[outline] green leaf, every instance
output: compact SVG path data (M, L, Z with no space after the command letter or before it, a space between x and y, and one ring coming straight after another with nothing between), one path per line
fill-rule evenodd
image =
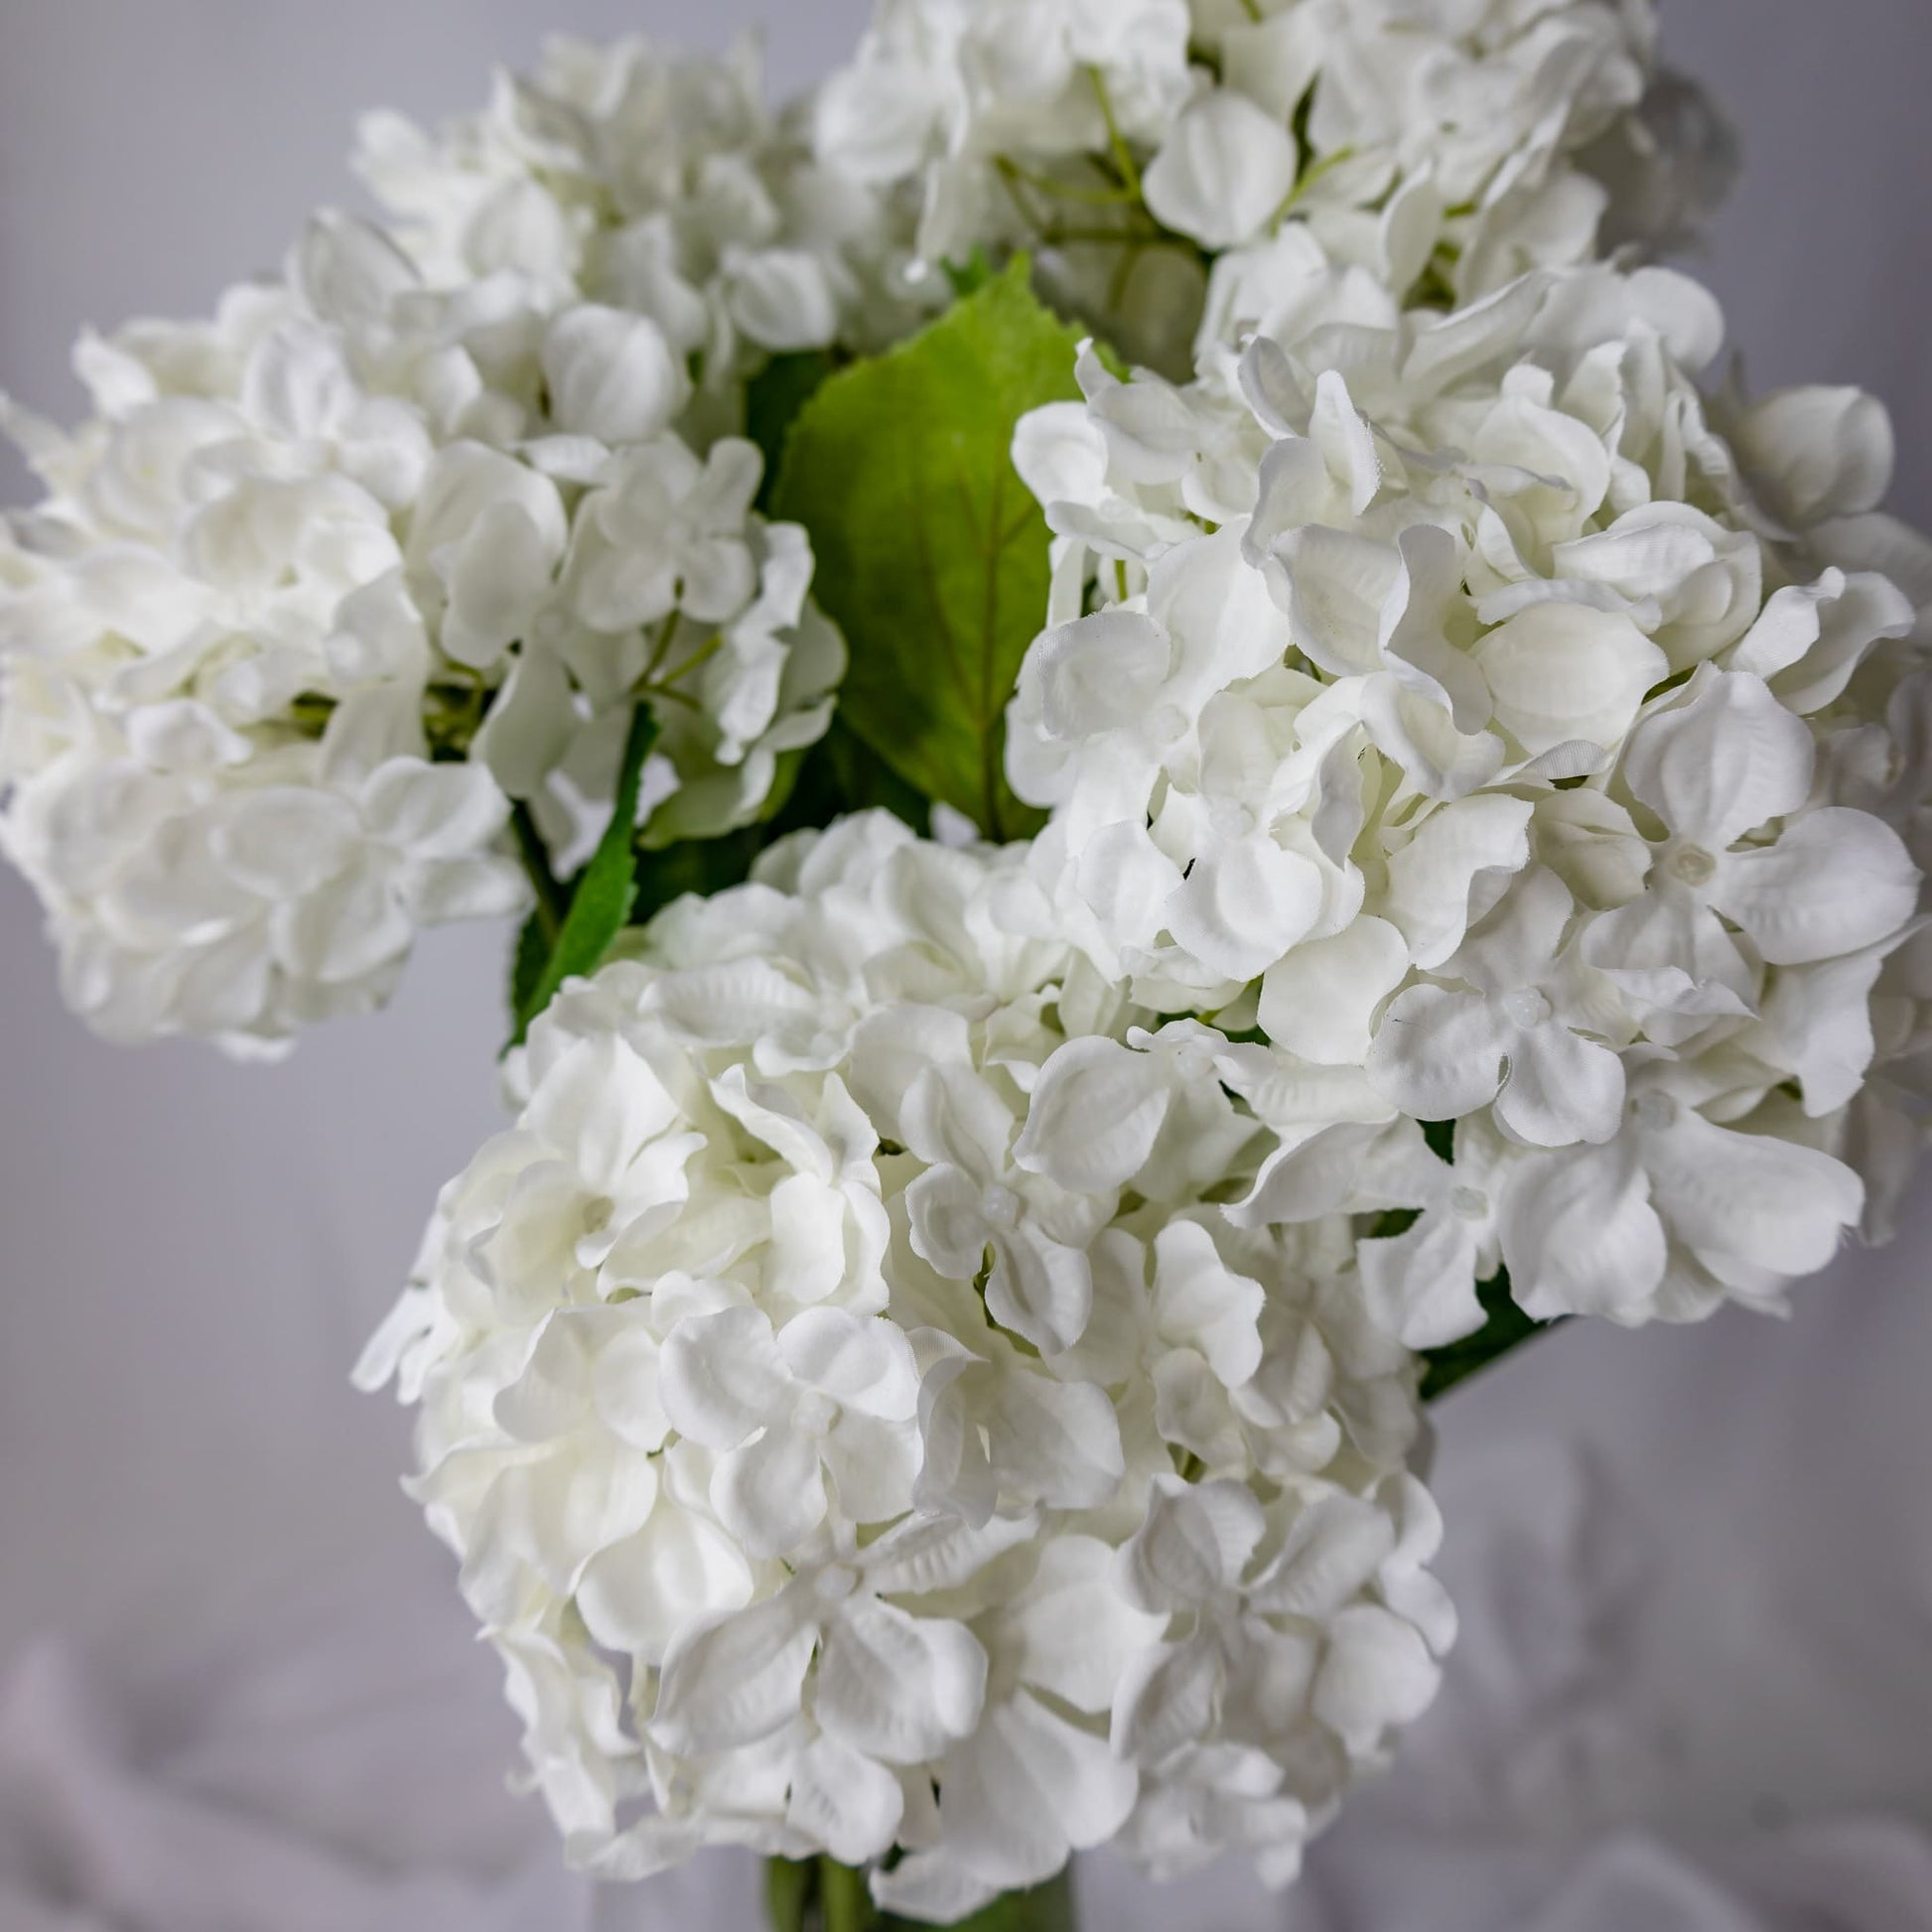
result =
M997 275L983 243L976 242L970 255L963 263L946 262L941 264L943 272L952 288L955 298L963 300L975 296L997 279Z
M836 717L800 781L799 791L810 808L822 810L823 816L801 821L822 824L843 813L875 808L888 809L922 836L929 831L930 801L906 782L843 721Z
M846 633L852 661L841 695L841 717L914 792L956 807L994 838L1010 838L1038 824L1015 799L1003 777L1004 713L1026 650L1043 622L1049 587L1049 531L1010 461L1014 427L1031 408L1077 395L1073 366L1079 336L1035 301L1023 257L908 343L830 377L791 427L774 511L806 526L817 558L813 594Z
M764 455L764 471L758 501L759 509L768 509L775 492L789 431L801 410L839 365L830 351L819 349L775 354L747 385L746 435Z
M521 1016L534 998L537 986L548 963L554 943L542 912L532 911L519 930L512 955L510 1010L513 1016Z
M640 704L632 717L621 766L612 817L594 854L577 882L545 964L516 1010L516 1029L512 1043L521 1042L531 1022L541 1013L567 979L593 973L631 914L638 889L631 856L642 766L658 730L647 706ZM519 978L523 971L519 945Z

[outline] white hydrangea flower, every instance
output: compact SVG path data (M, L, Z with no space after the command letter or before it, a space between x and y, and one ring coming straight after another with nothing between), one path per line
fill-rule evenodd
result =
M875 192L853 174L827 169L809 153L803 103L775 113L767 106L758 40L746 34L723 59L669 52L636 35L606 46L553 38L531 74L498 73L490 105L427 133L394 112L364 118L356 168L396 223L399 238L432 286L456 290L508 275L536 290L547 308L589 301L652 321L683 367L693 357L702 365L702 414L716 429L737 422L739 385L771 354L891 341L937 298L914 301L896 275L894 240Z
M823 163L891 195L921 263L964 263L975 250L1033 249L1057 296L1153 366L1181 367L1205 297L1209 330L1256 320L1303 232L1400 297L1476 297L1533 267L1587 261L1603 227L1621 244L1681 240L1728 183L1724 131L1689 82L1657 72L1651 6L1582 0L1269 0L1259 6L1218 0L882 0L855 62L826 84L816 104L816 149Z
M1303 1840L1430 1700L1454 1619L1426 1569L1440 1526L1413 1474L1419 1364L1367 1319L1344 1216L1285 1229L1239 1225L1220 1202L1254 1176L1269 1137L1214 1069L1257 1071L1256 1050L1194 1024L1155 1032L1064 943L1016 934L1001 905L1025 887L1025 848L939 847L878 813L780 842L744 888L670 906L618 962L566 988L509 1065L519 1116L445 1191L418 1273L359 1372L420 1404L418 1498L462 1560L465 1596L504 1656L533 1773L584 1866L634 1877L717 1842L863 1863L904 1850L874 1889L891 1910L944 1923L1111 1839L1164 1872L1242 1845L1285 1880Z
M1102 972L1161 1012L1250 1015L1274 1059L1222 1072L1277 1140L1236 1218L1259 1225L1401 1207L1413 1224L1361 1246L1361 1278L1377 1317L1411 1346L1435 1346L1482 1325L1475 1285L1501 1264L1531 1313L1694 1318L1727 1297L1771 1307L1854 1226L1879 1229L1922 1130L1921 863L1926 857L1924 548L1878 512L1892 458L1882 410L1852 391L1798 391L1722 411L1725 442L1692 379L1719 349L1722 322L1705 294L1665 271L1544 271L1447 316L1401 308L1303 234L1266 328L1184 387L1081 358L1084 404L1053 405L1022 424L1014 455L1057 533L1053 621L1029 653L1009 722L1009 772L1020 795L1052 811L1010 911L1027 930L1067 930ZM1460 1121L1452 1168L1425 1150L1415 1123ZM1860 1172L1885 1190L1868 1214Z
M842 641L807 600L813 561L802 529L765 523L752 507L762 465L753 445L726 437L700 458L673 429L692 404L686 363L651 318L580 301L552 309L510 276L436 295L378 230L332 216L311 226L283 283L235 290L208 324L144 324L78 352L98 414L72 436L12 416L49 491L38 510L11 517L0 603L0 760L6 850L42 893L73 1005L115 1039L205 1035L239 1052L275 1051L307 1023L380 1003L422 923L514 911L525 892L502 839L512 800L525 801L566 873L604 830L631 711L647 702L660 726L640 804L651 842L717 834L755 819L778 782L779 760L822 735L844 662Z

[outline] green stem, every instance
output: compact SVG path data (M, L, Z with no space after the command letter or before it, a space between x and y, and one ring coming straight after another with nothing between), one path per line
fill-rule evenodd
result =
M867 1871L824 1858L799 1862L773 1860L766 1862L766 1908L773 1932L915 1932L911 1922L879 1912L870 1895ZM953 1932L1075 1932L1074 1892L1069 1868L1038 1887L1002 1896L953 1928Z
M1098 207L1133 206L1139 200L1137 193L1121 186L1085 186L1076 182L1062 180L1023 165L1004 155L996 157L994 165L1010 181L1022 183L1048 198Z
M878 1912L870 1894L867 1872L823 1857L819 1862L819 1901L822 1932L873 1932L880 1922Z
M1142 182L1137 164L1118 124L1104 76L1097 67L1088 67L1087 71L1106 127L1111 155L1124 187L1132 201L1138 203L1143 200Z

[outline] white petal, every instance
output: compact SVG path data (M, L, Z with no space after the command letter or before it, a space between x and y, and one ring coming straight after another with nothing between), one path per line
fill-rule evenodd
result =
M1016 1164L1076 1192L1101 1194L1126 1185L1146 1163L1168 1114L1172 1092L1169 1071L1155 1059L1102 1036L1074 1039L1056 1049L1041 1069L1029 1104L1027 1122L1013 1153Z
M661 1398L666 1414L678 1432L721 1451L736 1449L760 1427L788 1422L796 1397L796 1385L779 1355L768 1318L756 1309L741 1307L679 1320L663 1343L659 1364Z
M1894 442L1885 406L1864 392L1851 387L1805 386L1767 395L1750 409L1734 433L1738 447L1774 514L1800 528L1828 517L1852 515L1874 509L1884 497L1892 477Z
M1213 250L1234 247L1253 238L1283 204L1295 184L1299 163L1296 145L1287 128L1246 97L1225 89L1212 89L1184 111L1143 177L1147 204L1158 221Z
M1537 1028L1518 1034L1511 1047L1509 1076L1495 1105L1495 1118L1515 1137L1534 1146L1555 1148L1581 1141L1596 1143L1611 1139L1621 1122L1625 1086L1622 1063L1613 1051L1579 1035L1552 1019Z
M1414 1627L1381 1606L1365 1604L1344 1609L1330 1630L1328 1649L1317 1676L1312 1699L1314 1713L1356 1757L1371 1754L1389 1729L1411 1723L1429 1708L1441 1683L1442 1672Z
M1874 816L1842 807L1825 807L1791 823L1774 845L1725 855L1709 888L1711 902L1747 931L1768 964L1805 964L1858 951L1896 932L1918 909L1921 877L1898 834Z
M1049 1505L1068 1509L1095 1508L1111 1500L1125 1468L1118 1415L1106 1391L1089 1384L1061 1384L1047 1376L1017 1369L1001 1378L996 1402L980 1418L991 1433L993 1458L1002 1481Z
M1771 1136L1730 1131L1686 1110L1664 1134L1652 1167L1651 1194L1670 1231L1723 1279L1743 1267L1782 1277L1800 1277L1824 1268L1837 1252L1847 1232L1857 1225L1863 1205L1863 1186L1851 1170L1822 1151Z
M816 1713L826 1732L852 1747L889 1763L913 1764L940 1755L951 1742L970 1733L979 1719L986 1683L987 1657L980 1643L964 1625L946 1618L918 1617L871 1597L854 1597L827 1631L817 1674Z
M1841 959L1778 973L1762 1008L1762 1019L1775 1043L1771 1049L1778 1063L1792 1071L1802 1084L1806 1115L1820 1119L1852 1101L1865 1082L1876 1048L1869 998L1885 959L1885 948L1876 946Z
M1417 965L1427 971L1443 964L1460 944L1471 915L1471 897L1485 874L1518 872L1529 860L1528 827L1534 810L1527 801L1495 794L1455 800L1428 815L1409 844L1390 855L1386 903L1379 909L1400 928Z
M1218 1719L1223 1688L1222 1663L1212 1643L1198 1638L1147 1652L1130 1665L1113 1712L1111 1741L1115 1753L1126 1760L1154 1765L1205 1734Z
M971 1282L978 1276L992 1231L984 1211L984 1190L955 1167L941 1166L928 1169L907 1187L902 1197L910 1226L910 1241L914 1252L948 1280Z
M594 1557L579 1583L575 1599L593 1638L611 1649L635 1656L648 1665L661 1664L678 1638L703 1622L749 1603L754 1585L751 1567L735 1544L715 1525L662 1497L641 1531Z
M1404 1234L1360 1241L1357 1252L1364 1305L1378 1329L1417 1350L1441 1346L1481 1329L1487 1318L1475 1290L1481 1225L1450 1208L1428 1211Z
M1001 1642L994 1647L1004 1655L1009 1644L1019 1680L1054 1694L1079 1711L1104 1715L1111 1707L1122 1672L1133 1658L1161 1640L1167 1628L1168 1616L1137 1609L1126 1600L1115 1580L1115 1551L1095 1537L1060 1534L1044 1545L1033 1580L1001 1620Z
M1649 1180L1626 1134L1603 1147L1588 1147L1528 1160L1511 1170L1503 1186L1498 1221L1503 1256L1510 1272L1513 1295L1525 1311L1540 1319L1576 1312L1616 1316L1641 1307L1660 1286L1668 1254L1664 1230L1652 1205Z
M1225 1387L1234 1388L1246 1382L1260 1366L1262 1347L1257 1324L1266 1298L1261 1284L1235 1272L1224 1262L1208 1230L1197 1222L1181 1219L1162 1229L1155 1242L1154 1313L1158 1332L1170 1343L1197 1348Z
M1486 995L1460 993L1433 985L1418 985L1402 994L1389 1009L1371 1046L1366 1067L1378 1091L1411 1118L1428 1121L1461 1118L1497 1098L1519 1035L1501 1001Z
M206 824L210 855L226 875L245 890L270 898L295 898L314 892L343 873L356 854L359 830L352 807L329 793L295 787L263 787L231 794L218 805Z
M823 347L837 338L841 319L837 297L823 262L805 249L769 248L740 258L728 266L728 302L732 320L754 343L780 353Z
M1400 931L1386 920L1364 915L1332 938L1303 941L1266 972L1260 997L1259 1022L1272 1042L1305 1059L1323 1065L1362 1065L1368 1054L1374 1018L1383 1001L1400 985L1409 968L1409 950Z
M1800 809L1809 793L1815 754L1811 736L1803 721L1785 709L1761 680L1744 673L1720 672L1706 668L1692 681L1690 702L1646 719L1632 735L1621 765L1624 779L1636 797L1653 808L1672 831L1716 855L1757 826Z
M550 392L552 421L563 432L591 436L608 445L644 442L667 427L689 396L689 381L656 323L644 316L586 303L565 311L552 323L544 343L543 365Z
M837 1292L847 1271L847 1201L841 1189L826 1184L816 1173L794 1173L781 1180L767 1196L772 1232L762 1275L766 1292L773 1297L805 1304L820 1302Z
M1294 642L1311 660L1336 678L1363 675L1382 669L1381 642L1384 609L1404 584L1402 556L1395 546L1321 524L1309 524L1278 539L1272 550L1285 574Z
M863 1866L890 1850L904 1811L903 1794L898 1778L872 1759L831 1738L820 1737L793 1757L786 1823L826 1849L841 1863Z
M1671 674L1666 656L1629 619L1575 605L1548 602L1530 607L1483 637L1475 653L1494 699L1494 719L1534 758L1574 739L1615 749L1627 734L1648 691Z
M835 1398L842 1407L887 1420L909 1420L916 1414L918 1378L915 1356L901 1329L888 1319L857 1316L841 1309L812 1309L792 1318L778 1334L777 1351L794 1378Z
M1366 1589L1396 1546L1396 1527L1386 1512L1355 1496L1332 1494L1315 1498L1295 1518L1281 1552L1255 1581L1248 1599L1253 1607L1269 1615L1288 1615L1324 1623L1335 1617L1349 1601Z
M703 1755L759 1741L799 1715L807 1670L818 1639L811 1587L802 1583L791 1586L774 1598L685 1632L671 1646L663 1664L656 1709L648 1730L666 1748L682 1755Z
M1268 836L1256 834L1236 844L1203 854L1164 907L1165 922L1176 941L1217 975L1243 984L1267 971L1313 928L1323 912L1324 891L1320 871L1307 856L1285 850Z
M1145 1521L1120 1553L1118 1574L1124 1594L1132 1605L1151 1613L1183 1611L1205 1603L1236 1581L1265 1528L1259 1506L1244 1486L1226 1481L1187 1486L1176 1478L1161 1477L1149 1489Z
M523 1124L547 1147L566 1157L591 1191L610 1196L619 1191L625 1172L647 1144L680 1118L680 1109L645 1060L619 1035L612 1034L574 1042L542 1076L523 1115Z
M855 1523L879 1523L897 1519L913 1506L915 1485L921 1469L921 1439L915 1424L883 1422L862 1414L847 1413L819 1446L825 1468L835 1487L839 1511Z
M332 985L346 985L375 974L403 957L414 939L414 924L403 898L396 868L366 846L352 868L298 901L281 905L274 918L274 948L277 958L289 971Z
M967 1067L929 1066L915 1081L903 1105L904 1146L934 1168L945 1163L977 1177L994 1177L1003 1173L1015 1125L1011 1109L989 1082Z
M818 1442L797 1429L773 1423L755 1440L719 1457L709 1494L722 1524L753 1558L770 1559L786 1556L797 1548L825 1518L827 1502Z
M965 1017L940 1007L904 1004L866 1017L853 1036L847 1085L865 1112L888 1138L900 1139L899 1107L920 1071L927 1065L971 1065L970 1032Z
M959 1587L1005 1552L1036 1538L1037 1518L1024 1514L995 1518L978 1528L953 1518L912 1517L867 1547L867 1580L883 1594L926 1595Z
M400 849L416 860L459 860L484 851L505 826L510 806L487 768L477 763L447 764L410 759L390 760L371 774L362 791L363 814L368 834Z
M1091 1312L1093 1296L1091 1271L1085 1252L1056 1241L1025 1221L1010 1233L993 1236L995 1262L986 1287L986 1307L996 1321L1048 1355L1072 1347L1084 1332Z

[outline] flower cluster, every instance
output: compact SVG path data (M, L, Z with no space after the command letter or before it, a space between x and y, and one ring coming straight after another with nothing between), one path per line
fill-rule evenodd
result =
M1695 224L1727 181L1725 133L1693 87L1656 69L1650 0L1458 0L1420 6L1409 0L885 0L855 63L822 90L816 117L817 152L846 175L894 193L918 261L964 261L974 249L1037 248L1067 307L1101 322L1117 345L1157 367L1185 366L1194 320L1226 309L1225 290L1271 279L1279 237L1304 230L1400 297L1466 299L1497 288L1532 267L1585 261L1603 231L1620 243L1668 240Z
M1718 350L1722 322L1703 292L1667 271L1550 270L1449 315L1402 309L1302 240L1299 283L1280 286L1242 352L1210 355L1186 388L1082 360L1085 402L1049 407L1023 424L1015 456L1057 530L1059 615L1024 667L1009 740L1015 789L1054 814L1031 861L1050 922L1069 923L1099 970L1164 1012L1247 1012L1283 1058L1283 1080L1329 1082L1332 1112L1306 1111L1244 1211L1267 1221L1331 1210L1334 1145L1357 1149L1351 1188L1420 1214L1403 1232L1363 1244L1362 1281L1379 1319L1414 1346L1439 1344L1482 1325L1474 1285L1502 1262L1529 1313L1696 1318L1727 1297L1764 1307L1827 1260L1866 1205L1856 1164L1889 1182L1904 1122L1866 1082L1876 1057L1920 1046L1918 915L1932 774L1911 755L1928 690L1918 613L1901 589L1863 564L1908 541L1873 513L1891 464L1883 413L1850 392L1795 391L1738 412L1726 442L1690 379ZM1452 1168L1421 1153L1417 1122L1458 1122Z
M379 1003L423 923L512 910L525 892L502 836L514 800L562 873L572 871L603 831L631 713L647 703L659 727L640 799L646 844L714 835L753 820L774 790L781 759L822 734L845 659L838 635L808 602L813 557L803 531L755 512L763 459L742 436L744 371L721 335L802 302L782 258L721 255L702 294L678 279L662 223L704 227L703 194L728 198L721 141L753 112L737 69L690 69L660 80L681 105L652 152L669 209L611 239L613 266L595 289L572 283L536 239L547 230L513 180L489 197L452 169L405 174L394 129L385 146L394 198L413 184L421 221L395 234L336 216L316 220L279 282L235 289L207 323L140 325L77 354L97 415L72 436L12 416L50 493L38 511L12 519L0 598L6 848L46 900L72 1004L111 1037L205 1035L240 1051L273 1051L306 1022ZM475 244L459 265L427 217L433 200ZM525 170L559 170L526 129Z
M910 287L877 189L812 153L810 99L770 109L755 38L743 36L723 61L674 53L634 36L606 47L552 40L530 75L499 73L489 106L430 132L389 111L365 117L355 166L395 222L398 239L432 286L455 289L508 274L537 288L554 306L589 300L651 318L677 354L698 368L700 417L716 431L739 423L742 383L771 354L877 345L900 336L937 305L938 290Z
M464 1592L505 1659L535 1779L590 1869L636 1876L718 1841L860 1863L906 1849L874 1889L892 1910L942 1923L1058 1870L1070 1850L1114 1840L1162 1874L1241 1845L1286 1878L1307 1833L1432 1698L1453 1617L1426 1569L1441 1526L1407 1459L1417 1432L1417 1363L1367 1320L1345 1217L1280 1231L1238 1225L1217 1202L1270 1140L1234 1089L1268 1078L1255 1050L1191 1023L1156 1030L1066 946L1013 937L999 901L1021 880L1023 850L947 849L877 813L780 843L747 887L669 907L625 958L565 990L512 1067L519 1117L444 1193L419 1272L362 1370L422 1404L416 1495L463 1560Z
M755 61L566 43L437 131L373 116L358 155L387 226L319 216L276 281L232 291L211 320L82 343L94 417L70 436L9 411L49 494L0 526L0 843L43 895L74 1006L115 1038L198 1034L249 1054L384 998L424 924L518 909L533 879L558 944L520 983L507 1081L516 1118L444 1192L413 1281L358 1372L419 1407L417 1495L505 1666L533 1776L586 1869L636 1877L721 1842L862 1865L889 1910L946 1923L1109 1841L1164 1876L1241 1847L1274 1881L1433 1696L1454 1617L1429 1572L1441 1525L1420 1476L1422 1350L1474 1335L1504 1282L1528 1315L1692 1320L1728 1301L1771 1309L1852 1230L1883 1236L1932 1115L1932 973L1921 873L1932 857L1932 547L1882 513L1893 454L1883 411L1857 391L1708 392L1724 325L1708 295L1643 258L1692 230L1729 166L1716 115L1656 64L1650 0L884 0L852 65L774 112ZM648 881L736 879L783 821L745 885L672 902L583 978L632 904L612 815L636 782L635 849L749 834L650 862ZM1032 844L990 849L940 806L931 840L852 803L998 796L1046 814ZM848 646L812 602L815 536L856 662L842 729L798 778L838 700ZM906 689L929 638L948 681Z

